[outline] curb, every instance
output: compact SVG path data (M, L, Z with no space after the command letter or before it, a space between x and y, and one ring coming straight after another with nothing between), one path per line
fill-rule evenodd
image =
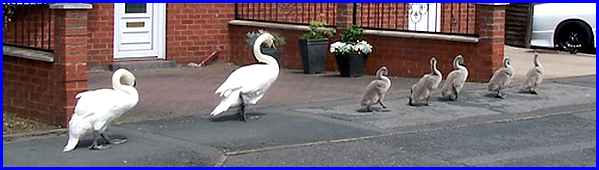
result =
M62 129L57 129L42 131L25 133L21 133L13 134L3 135L3 141L12 141L20 138L29 137L42 136L54 134L59 135L65 134L69 131L68 130L67 128L60 128Z

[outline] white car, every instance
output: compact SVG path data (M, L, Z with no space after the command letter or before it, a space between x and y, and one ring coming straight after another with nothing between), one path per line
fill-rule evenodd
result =
M580 50L585 50L589 51L596 47L595 40L596 40L595 31L596 25L595 21L596 7L595 3L543 3L534 5L531 44L533 46L539 47L556 48L564 49L574 53Z

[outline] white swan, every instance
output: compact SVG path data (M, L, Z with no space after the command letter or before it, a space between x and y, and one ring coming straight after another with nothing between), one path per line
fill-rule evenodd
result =
M532 94L538 94L537 89L536 91L537 87L543 82L544 69L539 60L539 56L535 51L534 60L534 67L530 69L527 73L527 79L524 86L524 90Z
M442 92L441 93L442 97L447 98L450 100L457 100L460 92L461 91L468 76L468 70L464 65L463 67L464 62L463 55L459 55L454 58L453 63L454 71L450 72L442 88Z
M488 90L496 93L495 97L504 99L504 94L501 93L501 89L502 90L506 88L510 85L513 75L514 71L511 65L511 60L507 57L505 57L503 61L504 66L495 72L489 82L488 86Z
M261 99L272 84L277 79L279 72L279 67L277 62L273 57L260 53L261 46L264 42L268 46L274 46L273 40L274 38L270 33L264 32L255 40L253 47L253 52L256 58L260 63L253 64L241 67L234 71L214 93L218 95L222 98L220 102L209 115L211 119L227 110L229 107L240 106L240 110L239 114L242 121L246 121L245 114L245 108L247 104L254 104Z
M124 69L119 69L113 73L112 80L113 89L102 89L83 92L76 95L77 101L74 112L69 123L69 138L63 152L73 151L82 136L89 132L93 132L93 144L88 148L95 150L107 149L111 145L98 145L98 140L100 136L106 140L111 144L120 144L126 142L126 138L122 139L111 139L105 132L110 125L111 121L119 117L128 111L138 103L139 97L137 90L135 88L135 78L132 73Z
M376 75L377 79L372 81L367 87L365 92L361 100L361 107L360 111L372 112L371 106L375 104L380 104L383 108L387 108L383 103L384 98L387 92L391 86L391 82L389 78L385 76L389 75L388 74L388 70L387 67L383 66L377 70Z
M409 105L414 106L423 105L427 105L427 106L431 104L431 97L433 90L437 88L440 83L442 79L442 74L437 68L437 59L433 56L430 61L431 69L431 73L425 75L415 84L411 87L410 92L409 101Z

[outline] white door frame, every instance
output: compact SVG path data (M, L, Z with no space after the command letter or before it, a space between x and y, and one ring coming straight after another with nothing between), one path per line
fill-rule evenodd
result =
M125 8L125 3L114 3L114 25L113 58L116 59L132 58L141 57L156 57L159 59L165 59L166 33L166 3L152 3L151 7L152 21L152 43L154 51L150 56L139 56L139 54L118 53L119 45L121 40L119 35L121 31L120 28L121 27L120 20L123 16ZM127 14L132 17L135 17L135 14Z

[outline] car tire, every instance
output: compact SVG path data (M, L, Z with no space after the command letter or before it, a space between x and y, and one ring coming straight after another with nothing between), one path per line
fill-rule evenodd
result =
M557 28L556 34L555 43L559 49L565 50L570 52L571 54L575 54L579 51L590 51L593 47L593 35L590 29L583 22L577 21L565 21Z

